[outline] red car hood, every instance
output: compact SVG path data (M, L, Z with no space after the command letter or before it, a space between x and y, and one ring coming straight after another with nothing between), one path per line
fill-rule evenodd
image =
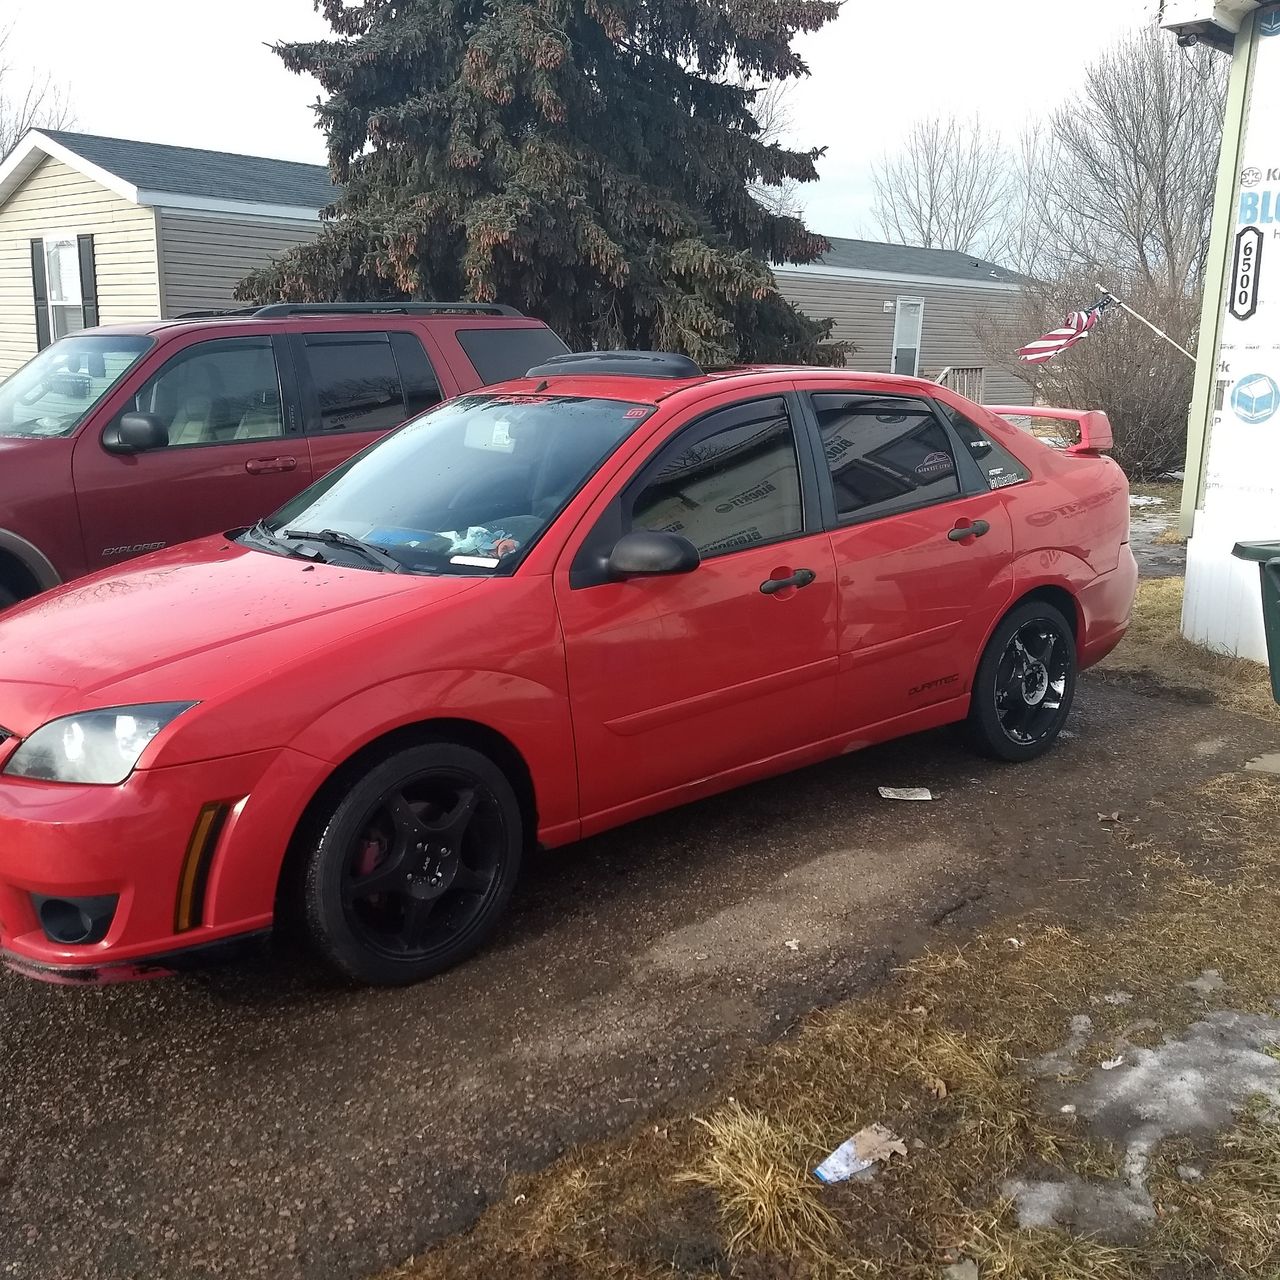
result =
M309 652L308 623L321 618L330 639L335 615L348 614L351 632L358 632L405 613L423 609L476 587L482 579L391 574L320 564L255 551L216 537L150 555L68 585L0 614L0 725L21 737L56 715L129 701L203 700Z

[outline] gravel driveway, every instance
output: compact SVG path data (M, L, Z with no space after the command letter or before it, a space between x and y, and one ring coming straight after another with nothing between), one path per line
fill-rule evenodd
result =
M1098 812L1137 808L1153 795L1209 777L1266 748L1268 728L1207 707L1131 691L1085 677L1070 739L1046 759L1016 768L974 760L946 731L905 740L670 813L533 861L505 932L494 948L447 976L406 992L332 989L268 958L198 977L96 990L54 988L0 975L0 1275L46 1280L129 1277L364 1277L469 1221L512 1171L538 1167L573 1141L607 1133L678 1099L693 1101L713 1073L817 1004L860 990L901 958L966 931L991 913L1074 894L1073 885L1109 875L1108 834ZM930 805L881 801L876 784L931 786L940 798Z

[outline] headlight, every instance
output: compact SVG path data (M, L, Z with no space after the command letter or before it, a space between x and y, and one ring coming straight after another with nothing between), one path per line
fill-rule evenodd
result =
M9 775L60 782L114 785L127 779L149 742L173 719L196 704L192 702L171 702L96 710L53 720L30 735L19 747L3 771Z

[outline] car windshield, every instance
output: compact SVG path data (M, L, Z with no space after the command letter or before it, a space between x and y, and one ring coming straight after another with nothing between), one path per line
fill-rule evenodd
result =
M318 559L353 557L367 566L431 573L491 573L509 571L607 456L653 411L653 406L598 398L490 393L462 396L418 417L325 477L245 536L250 545L295 554L302 550ZM373 550L361 557L353 539Z
M0 385L0 437L53 437L69 435L153 344L151 337L135 335L95 335L75 334L50 345Z

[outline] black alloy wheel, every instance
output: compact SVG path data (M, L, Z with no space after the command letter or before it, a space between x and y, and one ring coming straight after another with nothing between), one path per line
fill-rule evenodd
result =
M405 985L448 968L478 948L489 937L509 900L519 868L524 838L520 808L508 779L490 759L467 746L433 743L404 750L379 763L357 780L340 802L310 856L304 879L304 915L311 944L328 965L350 981L379 985Z
M1029 760L1047 750L1061 732L1073 702L1077 673L1076 641L1068 622L1055 607L1033 600L1014 609L997 628L983 656L974 685L969 720L970 733L976 747L985 754L1009 761Z

